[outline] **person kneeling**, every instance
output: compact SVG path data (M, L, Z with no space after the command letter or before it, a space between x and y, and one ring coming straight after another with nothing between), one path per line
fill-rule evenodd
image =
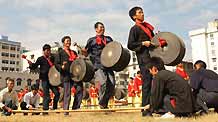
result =
M40 97L38 93L38 86L35 84L31 86L31 91L25 94L24 97L24 101L20 103L21 110L30 110L37 109L39 106ZM34 113L31 115L38 115L41 113ZM28 113L24 113L24 115L28 115Z
M177 74L173 72L166 70L165 69L163 61L160 58L156 57L152 57L149 63L148 64L148 68L153 77L152 85L151 87L150 108L146 111L151 113L156 112L154 113L164 114L160 117L162 118L173 118L176 116L189 116L194 110L194 100L191 89L188 83L181 77Z

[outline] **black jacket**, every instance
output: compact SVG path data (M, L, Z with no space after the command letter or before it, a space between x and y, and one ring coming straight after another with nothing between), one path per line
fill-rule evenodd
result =
M175 113L192 113L194 110L194 103L195 103L191 88L190 87L187 81L184 80L184 79L174 72L173 72L166 70L162 70L158 72L158 73L153 79L151 93L151 103L150 103L152 112L153 111L158 110L163 107L163 100L165 96L165 95L169 95L170 97L175 99L176 103L176 107L170 112Z
M145 65L148 61L150 59L149 48L145 46L142 45L142 42L145 41L150 41L150 38L149 37L139 26L135 25L131 28L129 35L128 42L127 46L128 48L129 49L136 52L137 58L139 65ZM150 30L153 38L154 34L153 31Z
M59 49L57 56L55 58L55 65L56 69L60 72L61 76L61 80L62 82L66 82L71 81L71 76L72 76L70 72L70 68L72 61L69 61L69 56L63 49ZM66 61L67 63L65 65L65 69L63 69L61 68L63 63L64 62ZM77 56L77 53L74 51L73 51L76 56Z
M38 68L39 65L40 67L40 71L39 78L43 80L48 80L48 74L50 67L50 66L47 60L44 56L42 56L38 58L35 63L33 63L28 67L32 70L33 70L37 68ZM50 60L53 64L54 62L54 57L52 54L50 57Z

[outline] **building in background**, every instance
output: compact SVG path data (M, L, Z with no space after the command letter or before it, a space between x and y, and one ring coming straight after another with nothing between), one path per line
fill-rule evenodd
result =
M21 44L20 42L16 42L14 41L8 40L8 36L6 36L0 35L0 70L5 71L20 71L22 70L21 55Z
M218 72L218 68L217 70L218 64L217 60L218 54L218 19L213 20L215 21L209 22L207 27L190 31L189 34L191 41L192 52L192 56L193 62L198 61L196 60L201 60L205 61L208 67L207 68L216 72L217 74Z

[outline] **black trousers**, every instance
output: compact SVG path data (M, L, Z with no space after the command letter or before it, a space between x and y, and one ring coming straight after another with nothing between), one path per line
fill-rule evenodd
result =
M74 98L74 100L73 104L72 109L79 109L82 102L83 94L83 82L81 82L75 83L75 81L73 86L75 87L76 91Z
M208 108L218 108L218 92L209 92L204 89L200 89L196 97L196 101L198 106L199 106L201 110L203 110L207 112L208 110Z
M142 106L144 106L150 103L151 88L152 75L151 75L149 71L146 67L145 65L139 65L140 70L142 75Z
M12 100L5 102L2 103L6 105L4 106L6 106L12 109L13 110L17 110L19 108L14 104L13 103ZM9 111L3 109L2 112L2 114L6 116L10 116L11 114L11 112L7 112Z
M25 102L21 102L20 104L21 110L28 110L30 109L26 107L27 105L27 103ZM41 113L34 113L31 115L39 115ZM35 105L31 104L34 109L35 107ZM28 113L24 113L24 115L28 115Z

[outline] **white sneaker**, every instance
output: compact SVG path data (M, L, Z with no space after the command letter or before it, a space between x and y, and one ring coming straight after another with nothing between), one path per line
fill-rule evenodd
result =
M175 115L171 113L167 112L169 113L166 113L160 117L164 119L175 118Z

